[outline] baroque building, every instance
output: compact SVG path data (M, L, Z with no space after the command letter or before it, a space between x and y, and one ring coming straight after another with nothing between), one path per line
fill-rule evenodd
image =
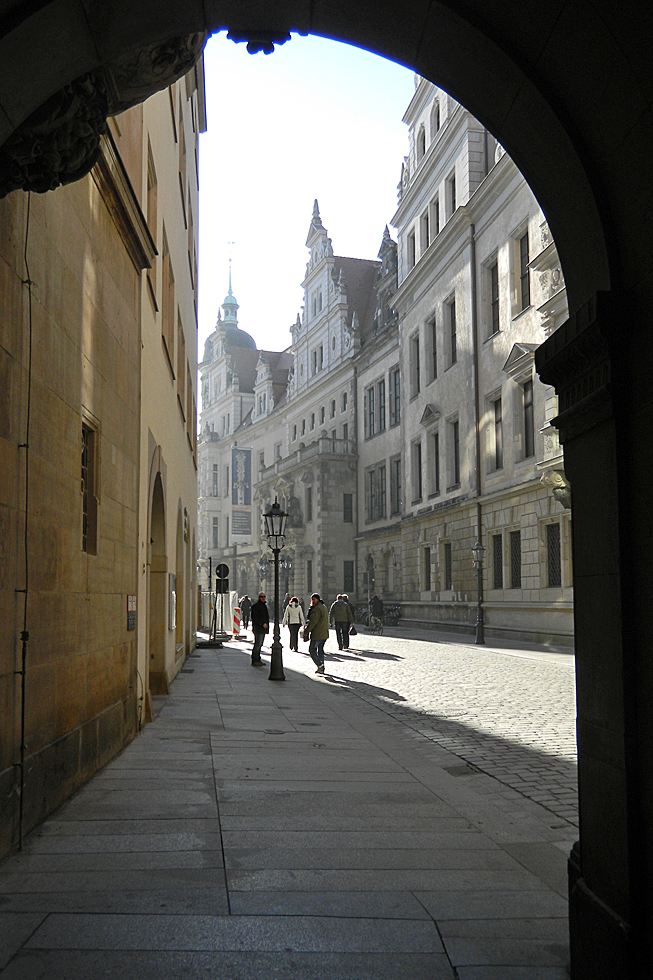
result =
M199 134L205 127L202 61L150 100L109 119L96 163L83 179L45 194L9 193L0 203L0 270L4 310L0 325L0 628L0 853L10 848L124 746L151 716L151 695L163 693L195 642L196 463L195 454L197 151Z
M410 149L402 167L394 242L386 226L377 261L337 257L315 204L306 244L310 254L303 283L304 308L291 328L291 346L283 352L256 351L252 338L235 329L237 305L230 291L202 362L202 431L200 447L200 563L232 562L234 590L255 594L268 571L260 516L276 495L291 517L280 590L306 598L316 589L329 600L343 590L362 603L372 591L401 608L404 622L470 631L476 622L478 591L471 547L478 540L485 546L483 611L489 634L565 644L573 641L569 491L560 448L550 421L558 411L554 391L541 383L534 369L534 350L566 316L566 295L557 254L541 209L512 160L470 113L431 83L417 77L415 94L405 115Z

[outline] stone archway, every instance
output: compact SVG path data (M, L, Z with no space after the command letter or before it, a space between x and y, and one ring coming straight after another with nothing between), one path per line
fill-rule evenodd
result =
M184 656L185 631L185 622L187 610L186 594L185 539L181 501L178 507L176 537L175 582L176 601L175 626L175 665Z
M143 98L186 72L206 33L228 28L233 36L265 51L291 32L312 33L358 45L410 66L448 91L483 122L513 158L537 195L555 238L565 275L572 318L537 353L541 378L557 387L561 406L560 427L575 508L574 577L578 650L578 721L582 850L572 856L572 966L574 979L613 980L650 975L653 964L653 723L653 660L650 655L649 605L653 588L651 486L653 471L650 380L653 370L653 256L647 247L653 191L649 170L653 140L653 77L650 71L651 5L629 0L610 6L571 0L558 4L489 5L478 0L409 0L364 0L344 7L329 0L226 4L216 0L199 5L157 0L99 0L81 9L58 0L33 4L18 0L0 27L0 170L5 193L15 186L42 189L79 176L92 163L106 115Z

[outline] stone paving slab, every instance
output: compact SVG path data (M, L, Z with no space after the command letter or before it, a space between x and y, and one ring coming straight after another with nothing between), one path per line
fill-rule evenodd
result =
M253 951L283 951L289 948L299 952L442 952L442 944L432 921L367 919L333 918L316 920L312 917L244 917L145 915L78 915L54 913L38 926L26 943L24 949L184 950Z
M144 980L206 980L210 977L223 977L229 980L351 980L396 980L401 977L411 980L452 980L451 968L445 954L351 953L347 954L282 951L274 952L210 953L148 952L147 957L140 952L115 951L109 958L106 953L69 951L60 952L26 952L19 955L2 975L4 980L68 980L72 977L88 980L124 980L128 977ZM536 980L558 980L557 976L545 977Z
M230 900L232 915L290 915L367 918L416 919L429 919L428 914L419 900L410 891L340 892L255 892L231 893Z
M158 914L163 913L179 915L196 914L229 915L229 903L224 879L220 888L200 883L194 887L175 885L168 888L154 887L146 889L132 890L122 888L109 890L110 882L104 878L105 890L63 891L13 893L0 897L0 916L12 912L62 912L79 913Z
M313 846L300 848L225 848L225 865L230 874L232 870L258 869L263 866L268 870L280 869L307 870L432 870L437 871L457 869L515 870L520 868L520 864L501 849L478 849L452 848L432 849L371 848L363 849L340 847L322 847L320 838L316 839Z
M0 971L21 948L46 917L42 914L19 912L0 912Z

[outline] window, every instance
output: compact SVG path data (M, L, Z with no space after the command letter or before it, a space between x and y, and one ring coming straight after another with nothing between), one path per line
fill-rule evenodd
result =
M411 450L412 456L411 462L412 466L412 502L417 503L421 501L422 497L422 449L421 440L412 444Z
M426 323L426 344L427 350L426 354L427 366L427 385L437 379L438 370L437 359L437 342L436 319L434 314Z
M448 334L448 347L449 361L448 366L450 367L457 363L457 334L456 311L456 303L455 298L449 301L446 307Z
M395 368L390 373L390 427L399 424L401 415L400 388L400 373L399 368Z
M353 523L353 493L343 493L343 523Z
M487 472L493 472L503 468L503 412L502 399L499 394L491 395L486 403L486 468Z
M488 270L489 278L489 293L490 311L489 324L491 336L499 332L499 291L498 264L496 259Z
M368 522L386 517L386 469L384 464L366 471L366 514Z
M326 416L325 409L325 407L321 407L320 412L320 424L324 426Z
M562 586L561 563L561 550L560 527L558 523L546 524L547 567L547 588L559 588Z
M322 370L324 366L324 347L322 343L318 349L318 371ZM320 301L321 299L321 293L320 295Z
M293 424L292 436L292 440L293 442L297 440L297 424Z
M178 403L183 419L186 420L185 396L186 365L185 342L183 328L179 311L177 311L177 391Z
M422 125L418 131L416 143L416 149L417 163L419 163L424 157L426 149L426 138L425 127Z
M519 238L519 280L520 278L519 288L520 312L524 310L530 306L530 298L529 261L529 251L528 230Z
M378 422L378 428L379 432L385 431L386 425L386 408L385 403L386 399L385 380L383 379L377 383L377 400Z
M318 369L317 366L318 363L317 356L318 358L317 349L312 351L312 375L314 376L317 372Z
M173 352L175 323L174 312L174 278L165 227L163 233L162 256L162 302L161 325L163 342L169 365L174 379L174 367Z
M263 450L264 451L259 451L259 470L263 470L265 467L265 451Z
M364 423L365 437L370 438L375 435L375 390L373 385L365 390L364 397Z
M337 431L335 428L331 430L331 438L334 444L333 450L335 453L336 449L335 446L335 442L337 438Z
M98 495L98 431L89 424L82 423L81 442L81 483L82 505L82 551L91 555L97 555Z
M452 547L450 542L446 542L444 545L444 590L448 591L452 590L453 583L452 576Z
M428 208L423 214L420 220L420 237L421 255L428 249L430 242L430 218Z
M311 431L315 429L315 412L311 413L310 423L310 427Z
M348 440L348 425L349 424L345 423L342 426L342 439L346 441ZM345 451L348 451L347 447L345 447Z
M492 536L492 551L493 585L493 589L503 589L503 540L501 534L496 534Z
M412 269L415 265L416 261L416 244L415 231L413 230L407 235L407 262L408 270Z
M433 139L440 129L441 127L441 113L439 100L436 100L433 104L431 111L430 118L431 139Z
M308 486L306 489L306 518L307 522L312 521L313 517L313 503L312 486Z
M229 465L226 465L224 469L225 469L225 483L224 496L228 498L230 491Z
M304 436L306 432L306 421L304 418L301 423L301 435Z
M460 482L460 453L459 430L459 419L449 422L449 466L451 483L447 489L453 489L459 486Z
M313 588L313 562L309 559L306 563L306 576L307 592L312 594Z
M212 549L218 549L219 545L219 518L214 516L212 519Z
M275 460L282 460L282 443L275 444L274 455Z
M432 586L431 581L431 550L429 546L424 547L424 591L431 591Z
M440 445L439 432L437 431L432 433L430 437L431 447L431 495L438 495L441 489L440 480Z
M330 409L330 418L332 419L335 417L336 413L336 402L334 398L331 402Z
M410 339L410 383L411 387L410 392L412 398L416 397L420 391L420 351L419 334L417 333Z
M343 563L343 586L345 594L353 593L355 588L354 575L354 561L350 560L345 560Z
M521 589L521 530L510 531L510 577L512 589Z
M457 208L456 193L456 179L455 172L452 172L447 180L448 210L448 218L452 216Z
M212 496L217 497L219 494L219 483L218 464L214 463L212 466Z
M531 378L522 385L523 403L524 446L524 458L532 457L535 451L534 446L534 416L533 393L533 382Z
M147 202L147 224L154 243L157 244L157 218L158 188L157 179L151 147L148 141ZM156 303L157 263L157 255L152 258L152 266L147 272L148 282L150 289L150 295L154 303L155 313L158 308Z
M436 196L431 203L431 223L432 237L433 239L439 235L441 226L440 213L440 207L439 196Z
M396 456L390 460L390 499L391 515L401 514L402 504L401 496L402 492L401 471L401 456Z
M344 412L347 410L348 404L348 397L347 392L343 392L341 398L341 411Z

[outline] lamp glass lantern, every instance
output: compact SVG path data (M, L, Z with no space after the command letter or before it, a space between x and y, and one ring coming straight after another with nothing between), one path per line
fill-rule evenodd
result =
M485 550L484 546L482 545L480 541L476 541L471 550L472 552L474 566L478 567L482 566Z
M285 532L287 517L287 513L282 510L275 495L275 500L269 511L264 513L265 526L269 545L273 551L278 551L282 549L285 542Z

